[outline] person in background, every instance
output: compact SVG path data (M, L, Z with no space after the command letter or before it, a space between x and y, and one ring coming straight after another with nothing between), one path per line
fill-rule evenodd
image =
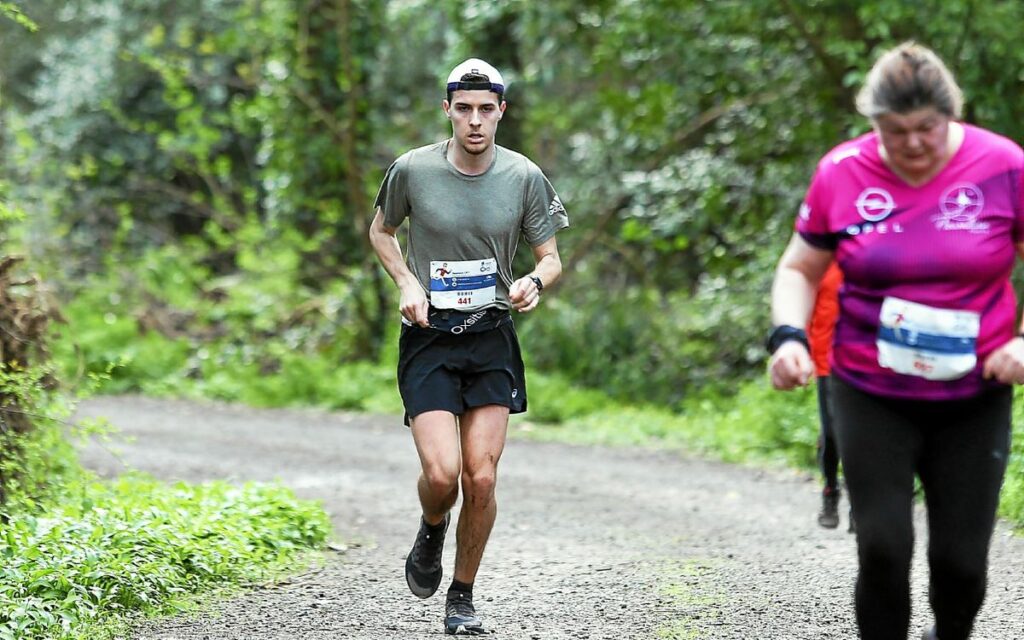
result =
M1017 256L1024 256L1024 152L1016 143L985 129L960 122L964 96L944 63L929 48L906 42L884 53L875 63L857 97L857 110L871 122L872 131L833 149L820 161L796 220L795 232L779 261L772 290L772 329L768 341L771 383L782 391L807 384L814 371L805 332L817 288L830 263L837 261L845 278L834 339L830 387L835 431L856 526L859 569L855 589L856 618L863 640L907 640L911 608L910 573L914 542L913 509L915 476L921 480L927 512L930 602L936 626L923 631L926 640L967 640L986 593L988 552L1010 449L1012 385L1024 383L1024 347L1010 275Z
M822 490L822 506L817 518L819 526L831 529L838 527L839 523L838 507L841 495L838 479L839 455L833 432L831 407L829 402L830 360L835 325L839 310L838 294L842 281L842 272L834 262L829 268L818 287L812 315L807 331L810 353L814 363L820 423L820 431L817 445L818 463L824 479L824 486ZM853 531L852 518L848 530Z

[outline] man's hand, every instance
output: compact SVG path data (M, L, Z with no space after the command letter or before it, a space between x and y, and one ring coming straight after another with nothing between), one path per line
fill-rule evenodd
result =
M788 340L779 346L771 357L768 367L773 387L780 390L791 390L798 386L806 386L815 371L809 352L798 340Z
M530 312L539 304L540 294L535 283L529 276L518 279L510 286L509 297L514 309L522 313Z
M418 284L405 286L400 289L400 311L403 317L410 322L425 328L429 326L428 312L429 306L426 296L422 288Z

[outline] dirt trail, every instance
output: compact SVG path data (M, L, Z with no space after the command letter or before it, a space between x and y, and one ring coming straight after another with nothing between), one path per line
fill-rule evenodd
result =
M477 609L494 636L514 640L655 638L750 639L855 639L851 600L855 569L854 540L843 529L828 532L815 526L816 484L797 474L762 471L686 458L674 453L562 446L512 440L499 469L499 516L476 586ZM352 545L345 553L331 555L323 569L219 604L199 619L169 619L136 629L135 640L410 639L442 637L443 591L423 602L408 593L401 569L417 527L416 454L408 433L397 417L290 410L258 410L228 405L120 397L89 400L79 415L106 417L131 440L116 445L120 458L95 445L83 452L87 465L109 475L131 466L165 479L279 480L305 497L320 499L331 514L339 539ZM973 637L988 640L1019 640L1024 637L1024 542L1001 525L993 539L989 595ZM923 519L918 512L918 549L915 557L913 630L917 633L928 621ZM450 576L455 541L452 535L446 547L445 572Z

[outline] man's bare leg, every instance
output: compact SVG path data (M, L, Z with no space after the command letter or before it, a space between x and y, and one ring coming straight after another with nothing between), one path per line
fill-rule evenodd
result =
M507 407L496 405L487 405L468 410L460 420L462 455L461 483L463 492L463 502L457 527L457 548L454 577L457 581L467 584L472 584L479 568L482 556L496 517L495 487L497 466L505 444L509 412Z
M457 528L457 545L454 578L446 597L445 631L450 634L475 634L486 633L473 604L473 585L496 515L495 485L497 465L504 447L509 411L507 407L489 405L468 410L460 420L460 433L462 449L462 462L461 481L463 500Z
M428 598L436 592L443 575L442 558L445 534L448 524L448 513L458 497L461 462L459 432L455 417L452 413L444 411L431 411L420 414L413 418L411 428L421 463L422 470L417 484L423 515L415 543L406 561L405 574L410 590L419 598Z
M420 458L422 470L417 483L419 497L423 512L424 519L428 524L435 525L440 523L456 502L459 490L459 478L462 465L461 460L459 432L455 415L445 411L429 411L418 415L410 421L414 441Z

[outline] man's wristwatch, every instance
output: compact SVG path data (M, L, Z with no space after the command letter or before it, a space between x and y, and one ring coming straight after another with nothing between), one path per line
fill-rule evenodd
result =
M766 343L766 348L770 356L784 343L793 340L800 342L803 346L809 350L809 344L805 330L800 328L789 325L781 325L773 327L769 334Z
M535 283L538 293L542 291L544 287L542 280L537 276L530 275L532 276L527 276Z

